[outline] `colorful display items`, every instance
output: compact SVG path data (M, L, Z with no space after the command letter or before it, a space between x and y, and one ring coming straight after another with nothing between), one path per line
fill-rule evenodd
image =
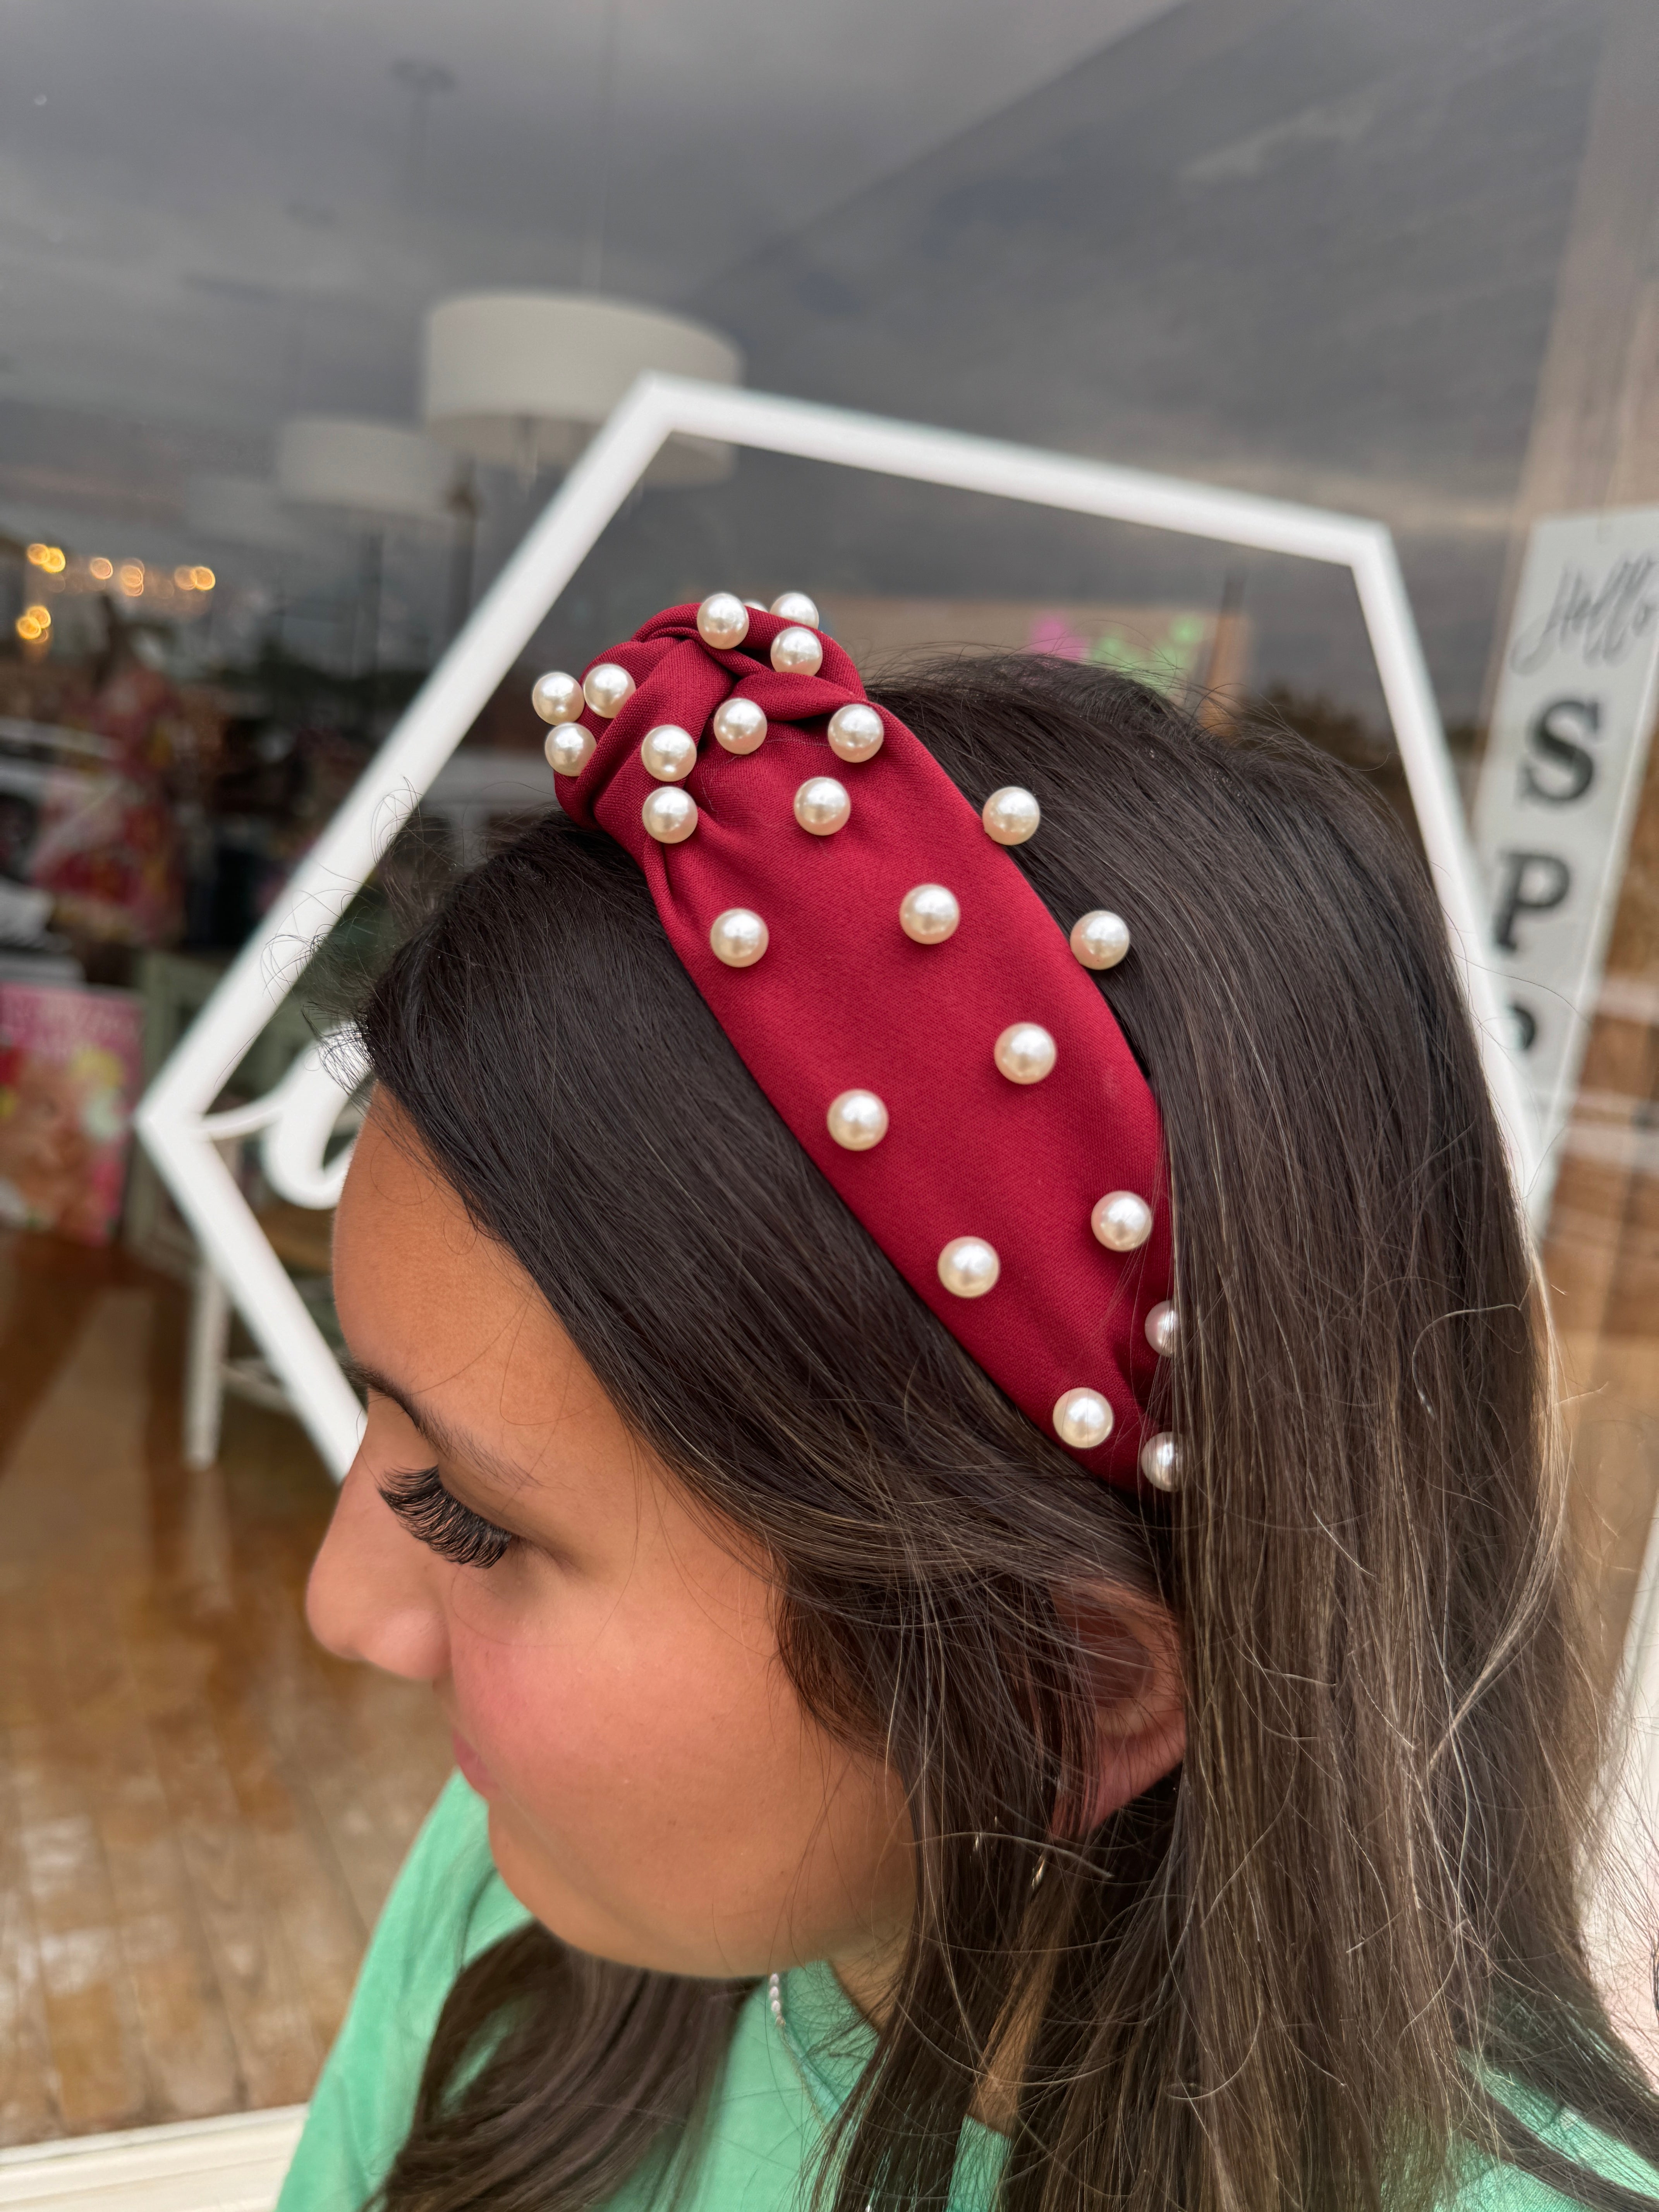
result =
M131 1113L142 1075L143 1002L135 993L87 987L0 981L0 1224L50 1231L92 1245L109 1243L118 1220L125 1180Z

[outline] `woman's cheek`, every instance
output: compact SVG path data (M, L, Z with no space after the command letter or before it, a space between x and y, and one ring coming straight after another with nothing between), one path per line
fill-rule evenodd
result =
M637 1851L640 1817L648 1813L659 1840L729 1820L734 1790L745 1794L781 1758L793 1784L800 1771L799 1714L764 1661L717 1636L707 1649L620 1634L583 1636L578 1621L569 1642L511 1643L484 1635L455 1634L452 1646L457 1722L505 1793L549 1840L584 1858L615 1829L629 1833Z
M529 1817L550 1833L579 1837L590 1830L594 1814L617 1792L654 1774L659 1757L652 1712L641 1710L630 1682L609 1668L583 1662L550 1646L511 1646L475 1639L456 1645L453 1664L457 1723L477 1750L496 1782Z
M518 1645L477 1636L454 1639L453 1668L457 1724L477 1750L496 1785L527 1810L570 1803L603 1739L603 1717L596 1712L596 1686L548 1645Z

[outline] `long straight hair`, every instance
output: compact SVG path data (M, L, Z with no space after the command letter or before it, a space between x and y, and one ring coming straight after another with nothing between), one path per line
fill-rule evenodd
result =
M1606 2019L1584 1963L1576 1890L1589 1836L1599 1739L1575 1621L1534 1275L1441 918L1417 855L1354 776L1283 732L1216 736L1148 690L1103 673L1024 657L924 670L879 691L970 796L1012 781L1037 791L1043 830L1013 855L1060 925L1103 903L1128 918L1134 950L1099 982L1162 1103L1173 1201L1181 1341L1163 1382L1184 1471L1176 1496L1142 1504L1087 1477L988 1383L844 1208L766 1102L676 960L631 860L554 816L463 880L378 981L361 1024L373 1066L475 1218L528 1272L627 1420L697 1504L771 1559L782 1659L807 1710L845 1742L881 1748L907 1789L919 1869L913 1927L872 2056L829 2142L816 2185L832 2212L945 2205L962 2128L1006 2022L1030 2023L1000 2201L1009 2211L1422 2212L1469 2148L1512 2161L1587 2206L1645 2202L1568 2164L1491 2094L1500 2075L1659 2158L1659 2107ZM743 1990L583 1960L532 1927L461 1973L432 2041L412 2126L380 2194L384 2212L577 2212L652 2160L668 2194L687 2175ZM1182 1626L1188 1746L1179 1771L1071 1844L1095 1741L1090 1684L1066 1595L1102 1583L1164 1596Z

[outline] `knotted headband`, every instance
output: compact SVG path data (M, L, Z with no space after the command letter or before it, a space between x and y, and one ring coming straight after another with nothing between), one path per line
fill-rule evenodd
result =
M1145 1413L1160 1353L1173 1349L1172 1261L1158 1106L1090 969L1112 966L1128 946L1124 924L1103 910L1080 918L1067 939L1006 848L1041 832L1036 799L1011 787L976 811L899 718L868 701L856 669L800 594L765 611L722 593L660 612L577 679L553 673L535 686L562 808L621 843L640 864L677 954L750 1071L811 1158L913 1288L1003 1392L1088 1468L1124 1486L1174 1484L1174 1439L1152 1434Z

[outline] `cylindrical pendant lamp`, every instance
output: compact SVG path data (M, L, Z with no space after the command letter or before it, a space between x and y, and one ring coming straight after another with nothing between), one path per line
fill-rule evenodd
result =
M742 381L742 356L729 340L704 325L658 310L588 294L502 292L465 295L438 302L428 313L424 347L423 416L433 435L483 462L517 467L527 477L541 466L568 467L640 374L652 369L730 385ZM678 437L668 441L647 474L649 483L687 485L719 481L731 471L732 449L710 441Z
M440 522L452 519L458 471L454 455L415 429L400 425L350 417L301 415L283 424L276 446L276 481L283 497L295 503L337 508L374 526L397 520Z
M305 416L290 418L278 434L276 479L285 499L334 511L363 530L362 568L351 625L349 661L353 670L368 678L364 709L366 726L374 726L376 702L374 680L380 661L385 532L392 524L453 525L465 515L457 498L458 465L454 455L411 428L352 417Z
M310 527L284 503L276 485L270 480L216 473L192 475L185 487L185 520L191 532L222 543L274 553L296 553L313 549L318 525Z

